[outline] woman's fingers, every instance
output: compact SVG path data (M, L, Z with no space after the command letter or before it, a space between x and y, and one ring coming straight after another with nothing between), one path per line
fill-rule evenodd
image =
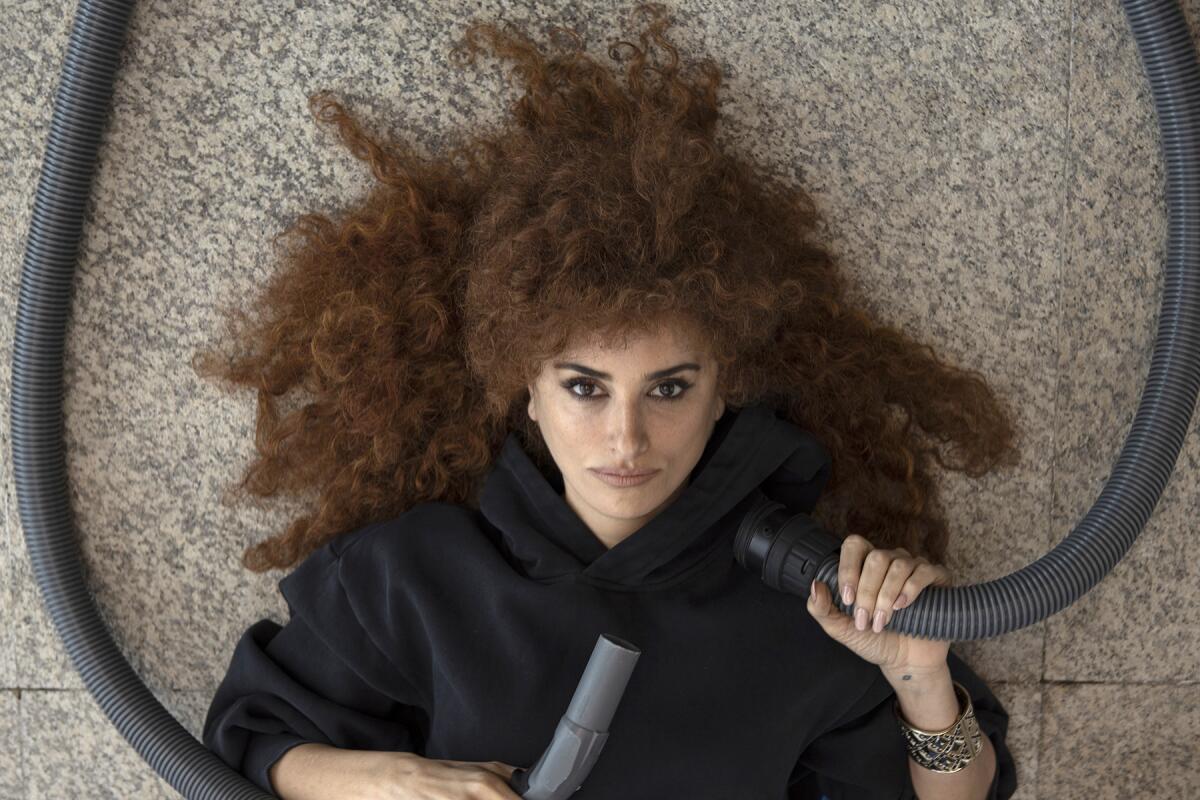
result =
M892 550L872 549L866 555L856 590L854 616L856 629L862 631L873 627L873 623L878 623L877 614L877 599L894 557Z
M907 605L923 585L914 585L913 575L918 567L926 559L913 557L905 548L877 549L864 537L851 533L843 541L839 563L838 582L843 591L843 602L853 603L852 614L856 629L862 631L870 629L881 633L904 594L903 605Z
M901 595L905 593L906 589L913 593L905 595L905 604L910 596L914 598L919 588L913 589L913 583L919 583L917 573L925 559L912 557L905 548L897 548L888 552L896 555L888 566L886 574L877 596L872 617L874 631L881 632L890 620Z
M896 611L909 605L930 585L951 585L951 574L947 567L933 564L923 557L913 557L905 555L894 558L889 565L887 574L876 599L874 614L872 618L874 625L873 630L880 632L887 627ZM898 551L908 553L902 547Z
M840 551L838 574L838 585L841 592L843 601L848 607L856 601L860 575L862 571L864 558L874 548L867 539L857 534L849 534L844 538Z
M843 541L840 553L837 582L843 601L852 617L856 630L882 632L890 621L894 612L911 604L925 588L931 585L953 586L952 577L948 568L930 563L925 557L913 557L905 548L883 549L876 548L863 536L849 533Z

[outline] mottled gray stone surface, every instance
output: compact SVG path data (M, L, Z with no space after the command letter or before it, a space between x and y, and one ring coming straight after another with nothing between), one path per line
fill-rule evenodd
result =
M12 797L47 798L70 797L107 798L177 798L181 795L146 764L110 722L88 691L23 690L20 702L19 719L22 735L24 785ZM194 736L199 737L209 698L203 691L176 692L155 692L159 702Z
M1194 674L1190 685L1181 682L1140 684L1133 682L1089 683L1074 679L1067 683L1047 684L1043 693L1040 765L1038 781L1040 796L1072 798L1192 798L1197 796L1197 730L1200 726L1200 686L1195 685Z
M11 689L0 689L0 797L9 798L25 797L25 778L26 772L23 758L25 745L22 739L19 712L21 700L19 691Z
M718 3L672 3L681 16L670 35L691 54L712 53L724 67L722 140L812 191L824 216L828 244L853 278L855 298L884 319L932 343L947 360L981 372L1014 408L1024 437L1022 465L977 481L950 473L943 495L954 533L950 562L959 584L1001 577L1035 560L1066 535L1098 497L1128 431L1146 377L1161 294L1166 224L1157 124L1141 65L1119 3L1098 1ZM241 550L285 524L295 507L226 508L218 500L252 455L254 397L229 395L193 376L187 360L217 336L221 306L251 294L272 271L270 238L306 210L333 211L361 195L371 175L307 114L306 96L328 87L375 131L403 136L427 153L500 116L514 96L495 60L463 75L447 53L471 15L576 25L602 59L609 38L629 36L622 5L476 2L139 4L134 13L95 182L75 284L64 377L70 494L89 584L118 645L163 703L196 735L239 633L260 617L286 618L276 573L254 576L239 567ZM1200 780L1198 582L1194 521L1200 475L1194 429L1147 530L1108 578L1069 609L1005 637L953 645L992 686L1011 713L1009 740L1019 766L1019 798L1190 798ZM0 546L0 798L176 797L107 720L65 654L34 580L15 503L8 424L3 429L4 528ZM8 34L0 43L0 99L10 124L0 143L0 316L0 408L8 418L13 327L21 260L57 82L75 4L0 2Z

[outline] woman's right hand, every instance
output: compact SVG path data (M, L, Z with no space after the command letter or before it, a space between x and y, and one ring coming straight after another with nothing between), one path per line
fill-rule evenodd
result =
M517 768L498 761L483 762L431 759L409 752L389 754L388 768L383 771L383 791L378 795L383 800L520 800L520 796L507 783Z

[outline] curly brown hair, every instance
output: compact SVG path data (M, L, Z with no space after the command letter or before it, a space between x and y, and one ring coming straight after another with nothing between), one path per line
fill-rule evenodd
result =
M835 260L812 237L818 215L809 195L713 143L721 72L711 57L684 66L663 32L672 22L660 3L643 3L636 10L650 18L638 41L614 41L608 56L620 64L620 45L632 48L622 87L606 67L586 54L579 33L555 25L572 43L547 56L515 26L473 21L451 54L472 65L483 41L514 66L525 93L511 106L512 124L474 138L440 158L422 160L404 144L374 140L326 91L308 98L316 120L334 123L345 146L369 165L377 183L341 220L307 213L271 241L293 236L279 270L256 299L257 322L235 308L223 307L232 354L201 351L192 362L198 374L257 389L256 458L235 488L261 497L316 489L316 510L292 521L286 530L246 549L241 562L254 572L291 567L332 537L431 500L477 506L477 492L508 432L516 430L534 459L545 466L550 454L525 409L540 364L583 335L618 340L670 318L700 333L718 367L718 390L733 408L761 402L812 433L829 451L834 469L815 515L838 536L859 531L878 547L903 547L940 564L948 539L929 462L977 477L1020 458L1009 413L979 374L946 364L927 346L851 307ZM279 399L296 388L307 392L307 403L282 414ZM650 64L651 42L670 54L668 64ZM943 458L938 442L956 445L955 459Z

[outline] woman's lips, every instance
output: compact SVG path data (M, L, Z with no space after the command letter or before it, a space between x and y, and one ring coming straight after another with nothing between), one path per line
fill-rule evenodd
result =
M608 473L593 469L592 472L598 476L601 480L610 485L619 488L639 485L648 481L658 474L658 470L653 471L639 476L625 477Z

